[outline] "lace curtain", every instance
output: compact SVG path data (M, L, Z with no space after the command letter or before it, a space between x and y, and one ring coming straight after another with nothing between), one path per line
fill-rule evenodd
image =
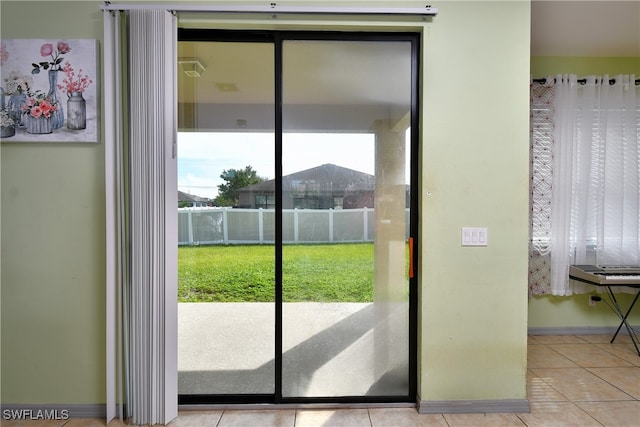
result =
M532 82L530 93L530 204L529 277L529 296L542 295L550 293L551 283L550 244L551 244L550 231L552 176L552 164L553 158L552 149L554 122L553 98L554 92L553 78L545 83Z
M558 75L541 83L533 82L531 86L531 198L529 295L568 295L588 289L567 279L569 264L640 265L640 173L639 168L640 154L638 139L640 128L640 87L635 83L635 75L588 77L579 82L575 75Z

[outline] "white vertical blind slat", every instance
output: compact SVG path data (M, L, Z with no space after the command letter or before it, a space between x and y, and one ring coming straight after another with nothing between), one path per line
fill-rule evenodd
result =
M107 423L116 417L119 400L118 389L118 339L117 294L117 273L118 269L117 250L117 201L116 142L116 127L105 126L105 174L106 236L106 311L107 315L106 324L106 411ZM104 75L104 91L105 95L104 106L105 123L113 123L117 114L116 104L117 76L115 61L117 57L118 31L118 15L108 12L104 12L104 56L105 60Z

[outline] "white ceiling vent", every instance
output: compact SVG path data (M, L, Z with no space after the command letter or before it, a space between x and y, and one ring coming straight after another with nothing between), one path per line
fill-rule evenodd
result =
M206 71L206 67L202 64L198 58L179 58L178 63L181 67L185 75L195 78L196 77L200 77L203 72Z

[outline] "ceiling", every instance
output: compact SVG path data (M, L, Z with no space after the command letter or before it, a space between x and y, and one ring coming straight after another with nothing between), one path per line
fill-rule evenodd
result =
M574 56L597 57L640 57L640 1L567 1L533 0L531 7L531 56Z
M286 131L316 131L339 130L343 132L368 132L375 120L383 119L396 124L406 119L411 103L411 43L407 41L338 41L288 40L283 43L282 86L283 124ZM179 101L182 105L179 125L180 129L194 128L205 130L241 131L246 129L267 131L273 129L275 83L274 72L274 46L268 43L224 42L196 42L182 41L178 43L179 60L197 58L206 69L199 77L189 77L180 71L178 82ZM189 106L195 103L197 107L189 111Z
M411 62L411 44L406 41L377 43L354 41L334 41L290 40L283 43L283 102L289 104L344 104L377 102L410 103L410 90L408 84ZM272 103L274 94L274 46L266 43L224 42L212 43L183 41L178 44L180 59L197 58L206 69L199 78L190 78L180 73L181 102L195 95L200 102L207 100L207 94L215 95L210 101L218 103ZM314 86L317 90L309 92Z
M407 49L393 44L344 43L340 42L315 44L291 42L287 48L283 66L287 82L283 92L285 106L294 106L288 116L302 115L326 118L331 114L339 121L349 115L351 121L354 112L369 109L371 114L380 114L382 109L391 110L396 118L404 115L400 110L407 111L407 83L399 78L408 74ZM273 69L273 47L268 44L242 43L211 43L179 42L179 58L198 58L206 69L199 78L186 77L184 73L179 73L179 102L183 104L180 128L203 127L204 117L210 122L214 116L219 123L209 123L206 128L236 130L241 120L253 129L270 128L273 122L259 117L273 117L274 74ZM567 1L533 0L531 4L531 56L640 57L640 1ZM353 132L371 124L370 120L365 117ZM198 104L197 109L189 110L188 105Z

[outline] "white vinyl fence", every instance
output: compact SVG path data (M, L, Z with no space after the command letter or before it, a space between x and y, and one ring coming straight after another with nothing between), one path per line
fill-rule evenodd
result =
M275 211L271 209L238 209L226 208L178 208L178 245L223 244L273 244L275 240ZM375 237L375 209L363 208L361 209L333 209L325 210L299 209L283 210L283 243L327 243L372 242ZM409 209L406 210L407 238L409 235Z

